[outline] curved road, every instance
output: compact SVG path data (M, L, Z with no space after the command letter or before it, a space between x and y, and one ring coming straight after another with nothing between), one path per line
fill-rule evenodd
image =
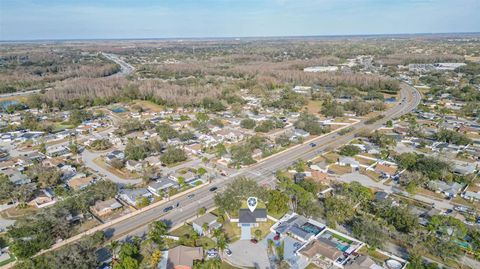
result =
M387 121L405 114L413 110L419 103L421 99L420 93L416 89L405 84L401 84L400 100L406 99L394 107L393 107L384 112L384 118L370 125L364 123L364 121L351 125L355 130L345 135L341 136L334 132L313 139L307 142L313 142L318 145L313 148L307 143L295 146L251 166L239 170L230 176L217 179L211 184L192 192L195 196L189 199L187 194L167 202L161 203L151 209L133 216L123 221L114 224L110 226L105 231L110 238L115 239L124 238L135 235L143 236L146 233L148 224L156 220L165 220L172 226L180 225L195 216L201 207L211 208L215 205L213 199L214 193L208 190L213 187L222 188L232 180L239 176L245 176L257 180L261 185L271 180L277 170L291 165L300 158L306 160L311 159L324 150L340 146L348 142L353 139L356 133L366 130L372 131L379 128ZM169 206L175 206L178 202L179 206L168 213L164 213L163 209ZM54 249L60 247L61 243L53 246Z

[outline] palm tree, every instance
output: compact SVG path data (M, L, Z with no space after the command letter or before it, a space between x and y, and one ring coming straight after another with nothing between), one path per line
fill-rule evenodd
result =
M107 245L107 247L110 251L112 256L112 266L116 260L116 253L119 246L120 245L118 241L114 240L110 242L111 243Z
M218 236L216 242L217 240L217 248L221 251L225 250L227 248L228 244L228 242L226 237L223 233Z
M204 234L208 233L209 227L208 223L203 223L202 227L203 233Z

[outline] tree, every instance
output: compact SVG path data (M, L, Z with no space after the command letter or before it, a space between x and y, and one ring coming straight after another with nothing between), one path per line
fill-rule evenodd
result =
M360 216L353 221L352 231L354 236L359 239L367 243L370 247L375 248L382 248L383 244L387 238L387 236L382 226L377 222L371 219L369 219L364 216Z
M206 212L206 208L204 207L202 207L198 209L198 211L197 215L204 215Z
M336 196L332 196L325 199L324 206L325 204L326 215L327 221L329 226L335 227L338 222L342 223L352 218L354 214L354 210L351 204L345 199Z
M228 242L227 238L224 233L219 233L216 237L216 242L217 248L221 251L225 250L228 246Z
M119 246L120 246L119 241L113 240L107 246L108 250L109 249L112 256L112 264L114 264L117 258L117 250Z
M150 205L150 201L147 197L141 196L142 197L138 197L136 201L136 206L140 208L146 207L146 206Z
M215 154L217 157L221 157L227 153L227 151L223 143L222 143L215 145Z
M268 198L267 207L268 211L274 214L282 214L287 212L289 208L288 204L289 202L289 198L287 194L278 190L270 190L268 193Z
M125 157L125 159L130 160L137 160L135 161L141 160L147 157L150 153L149 149L146 144L142 141L138 139L129 139L126 146L124 151Z
M174 138L178 137L179 133L169 125L165 124L161 124L156 127L156 130L159 136L163 141L168 141L166 140Z
M244 119L240 122L240 126L243 128L247 129L251 129L255 128L256 124L255 120L248 118L246 119Z
M161 261L162 257L162 252L159 250L157 250L151 255L150 260L150 264L151 268L157 268L159 262Z
M263 187L259 186L257 181L243 177L240 177L235 179L227 185L223 191L215 194L214 200L219 209L228 212L232 212L239 209L242 203L242 200L246 200L249 196L254 196L261 200L266 200L267 193Z
M185 153L182 149L175 147L168 147L166 151L164 152L160 158L161 162L167 164L167 165L176 163L184 161L188 158L187 157Z
M354 145L346 145L342 147L339 153L343 156L354 156L360 153L360 148Z
M94 140L90 145L91 148L95 150L99 150L100 151L110 149L108 148L112 147L112 143L107 139L96 139L98 140Z
M304 113L301 113L298 119L294 124L296 128L304 130L308 132L312 135L319 135L327 132L328 128L321 125L318 118L314 115L303 112Z
M36 164L29 168L27 172L29 176L36 180L42 188L51 187L57 185L61 177L61 173L59 169L55 167L51 167L43 166L43 165L39 163L40 164Z
M164 246L164 242L163 238L167 233L167 231L168 227L166 223L162 221L155 221L149 225L148 237L159 246L162 248Z
M125 164L124 161L116 158L115 158L111 160L110 163L111 166L116 169L121 169L123 168Z
M15 186L9 179L6 175L2 174L0 176L0 201L3 201L12 200L14 196L13 194L15 190Z

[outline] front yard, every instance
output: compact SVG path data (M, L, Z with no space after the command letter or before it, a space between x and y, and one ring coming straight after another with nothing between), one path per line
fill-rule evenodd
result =
M171 232L170 231L170 235L179 237L178 241L172 243L174 246L179 244L194 247L192 246L198 247L202 247L205 249L215 248L216 244L212 239L206 236L198 236L190 224L186 224ZM172 248L173 246L168 245Z

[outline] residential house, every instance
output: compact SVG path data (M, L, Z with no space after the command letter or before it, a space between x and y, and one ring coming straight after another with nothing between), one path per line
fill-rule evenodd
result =
M152 193L150 192L145 188L139 188L137 189L124 189L120 190L119 195L120 199L121 199L129 204L133 206L136 206L139 199L143 197L145 197L151 200L152 198Z
M299 253L305 257L309 261L320 259L325 260L330 264L332 264L338 259L343 256L343 252L336 247L326 243L322 240L311 240L306 246L301 249Z
M161 164L160 156L150 156L144 159L144 160L148 165L153 166L160 166Z
M167 254L168 258L167 264L165 269L193 269L194 261L203 260L203 247L189 247L181 245L176 247L169 250Z
M116 198L112 198L104 201L97 201L94 205L90 207L91 212L96 215L96 216L101 217L105 216L118 209L123 207L124 206L115 199Z
M317 235L326 228L326 226L315 221L304 217L303 216L294 214L285 221L279 223L272 227L273 231L278 235L285 236L290 236L293 238L302 242L306 242L310 240Z
M375 193L374 200L377 202L382 202L386 200L389 196L389 193L382 191L378 191Z
M455 182L448 183L443 181L437 180L433 180L428 183L428 187L432 190L443 194L449 197L456 197L456 196L461 190L461 189L466 185Z
M107 163L111 163L111 161L115 159L119 160L123 160L125 157L125 155L123 151L117 150L115 150L109 153L105 156L105 162Z
M369 256L363 255L356 258L352 261L344 265L344 269L384 269L384 267L376 264Z
M95 178L91 176L88 176L88 178L85 174L81 173L74 176L67 181L67 185L72 189L77 190L81 190L95 183Z
M67 154L71 152L70 151L68 147L62 145L60 146L55 146L47 147L46 150L46 154L51 157L53 157L62 156Z
M37 190L35 194L35 198L28 202L29 205L34 206L38 208L43 208L54 204L58 201L54 198L52 191L45 189L41 189L43 190Z
M310 135L310 133L302 129L294 129L294 136L298 138L308 138Z
M458 174L459 175L467 175L475 173L475 172L477 169L477 168L476 164L472 163L466 163L464 164L454 164L452 169L454 173Z
M297 185L298 184L303 181L306 177L306 173L295 173L294 176L294 181Z
M199 179L199 176L191 171L186 171L185 173L177 172L176 174L170 175L169 176L170 179L177 182L183 181L187 184L195 181Z
M379 173L381 174L383 178L389 178L393 177L396 173L397 171L397 167L392 166L384 163L377 163L374 168L375 172Z
M0 172L1 173L7 176L12 183L16 185L22 185L27 184L31 182L31 179L26 175L15 169L9 168L1 171Z
M251 228L254 227L258 227L260 221L261 222L266 222L267 220L267 212L265 208L258 208L253 211L250 211L250 209L240 209L239 212L239 218L238 225L241 229L241 239L244 240L249 240L251 237Z
M137 161L133 160L128 160L127 162L126 160L125 167L126 169L131 172L141 172L143 169L144 162Z
M185 145L184 148L185 152L191 154L198 155L202 153L203 152L202 149L203 148L202 144L198 143L192 143L194 144Z
M149 184L147 188L150 192L156 196L162 196L163 192L167 191L171 188L179 188L179 184L175 181L174 181L169 178L162 178L158 180Z
M353 169L357 169L360 167L360 163L352 157L342 156L339 157L337 164L341 166L349 166L353 168Z
M221 227L221 224L217 222L217 217L211 213L207 213L202 216L196 219L192 222L192 226L195 231L201 236L207 233L212 230L217 229ZM208 229L204 231L204 227L205 223L207 225Z

